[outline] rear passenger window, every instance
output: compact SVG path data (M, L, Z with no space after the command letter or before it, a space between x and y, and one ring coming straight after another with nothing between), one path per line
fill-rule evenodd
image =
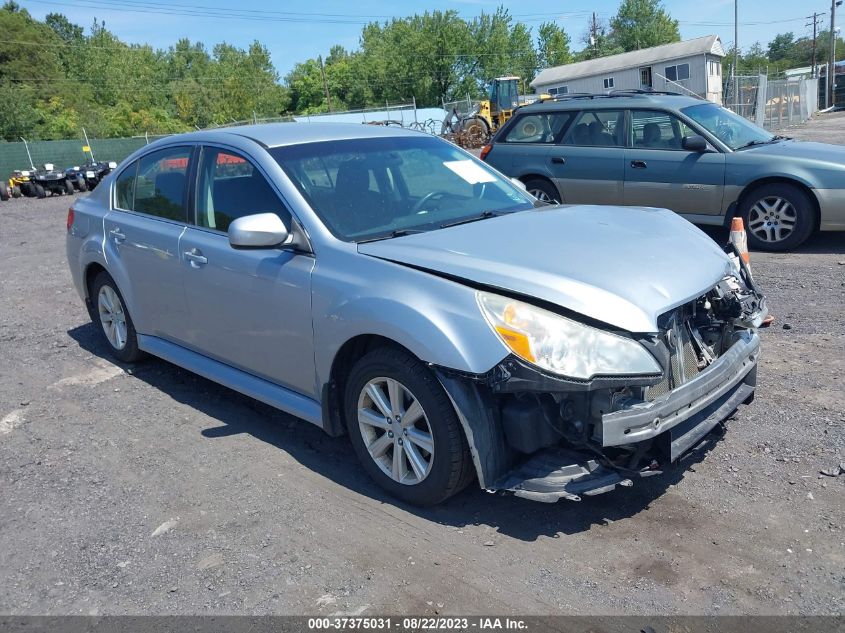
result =
M624 112L620 110L595 110L582 112L576 119L566 135L564 143L568 145L585 146L625 146L624 129Z
M160 150L140 158L135 188L133 211L139 212L171 220L186 221L185 201L186 177L191 149L187 146Z
M116 181L115 188L115 207L124 210L133 210L135 187L136 178L138 166L138 161L136 161L121 172Z
M559 113L522 114L512 125L502 141L508 143L552 143L560 139L567 125L572 117L572 113L563 112Z
M275 213L290 227L290 214L262 174L244 157L230 151L209 147L203 148L200 172L200 184L197 195L197 213L196 224L201 227L227 232L231 222L239 217L268 212Z

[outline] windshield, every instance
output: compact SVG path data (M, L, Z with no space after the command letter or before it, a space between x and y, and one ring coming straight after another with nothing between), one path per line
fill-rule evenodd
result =
M681 111L733 150L752 145L771 142L776 138L770 133L731 111L715 104L707 103L683 108Z
M359 241L395 236L406 233L434 230L448 224L533 208L535 200L480 161L470 157L446 141L430 137L409 136L329 141L275 148L269 151L332 233L344 241Z

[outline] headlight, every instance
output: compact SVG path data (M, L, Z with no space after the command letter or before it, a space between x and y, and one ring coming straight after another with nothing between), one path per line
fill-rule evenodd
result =
M652 355L636 341L591 327L523 302L484 292L477 292L480 308L488 323L507 347L519 357L543 369L558 375L585 380L600 375L648 375L662 373L662 369Z
M21 171L21 176L26 177L30 176L30 172L25 170L23 171Z
M111 169L116 169L117 165L117 163L113 161L109 161L111 162L108 162L108 168Z
M88 178L95 178L96 176L95 172L91 171L86 171L85 173L85 177Z

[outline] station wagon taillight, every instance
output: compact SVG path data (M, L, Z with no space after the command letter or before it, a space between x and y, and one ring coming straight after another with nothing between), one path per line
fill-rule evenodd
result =
M67 231L70 232L72 228L74 222L75 212L71 206L68 210L67 219Z

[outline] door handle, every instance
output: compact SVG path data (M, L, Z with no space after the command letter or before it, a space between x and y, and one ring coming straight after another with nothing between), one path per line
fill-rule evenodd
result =
M122 233L117 227L110 230L109 233L110 235L117 244L123 243L126 239L126 235Z
M551 158L551 162L555 164L559 164L563 165L567 161L562 157L556 156Z
M188 251L185 251L184 254L185 259L189 262L189 265L195 268L202 266L208 263L208 260L202 253L199 249L194 248Z
M632 160L630 164L632 168L637 169L645 169L647 168L647 164L645 161L639 160Z

